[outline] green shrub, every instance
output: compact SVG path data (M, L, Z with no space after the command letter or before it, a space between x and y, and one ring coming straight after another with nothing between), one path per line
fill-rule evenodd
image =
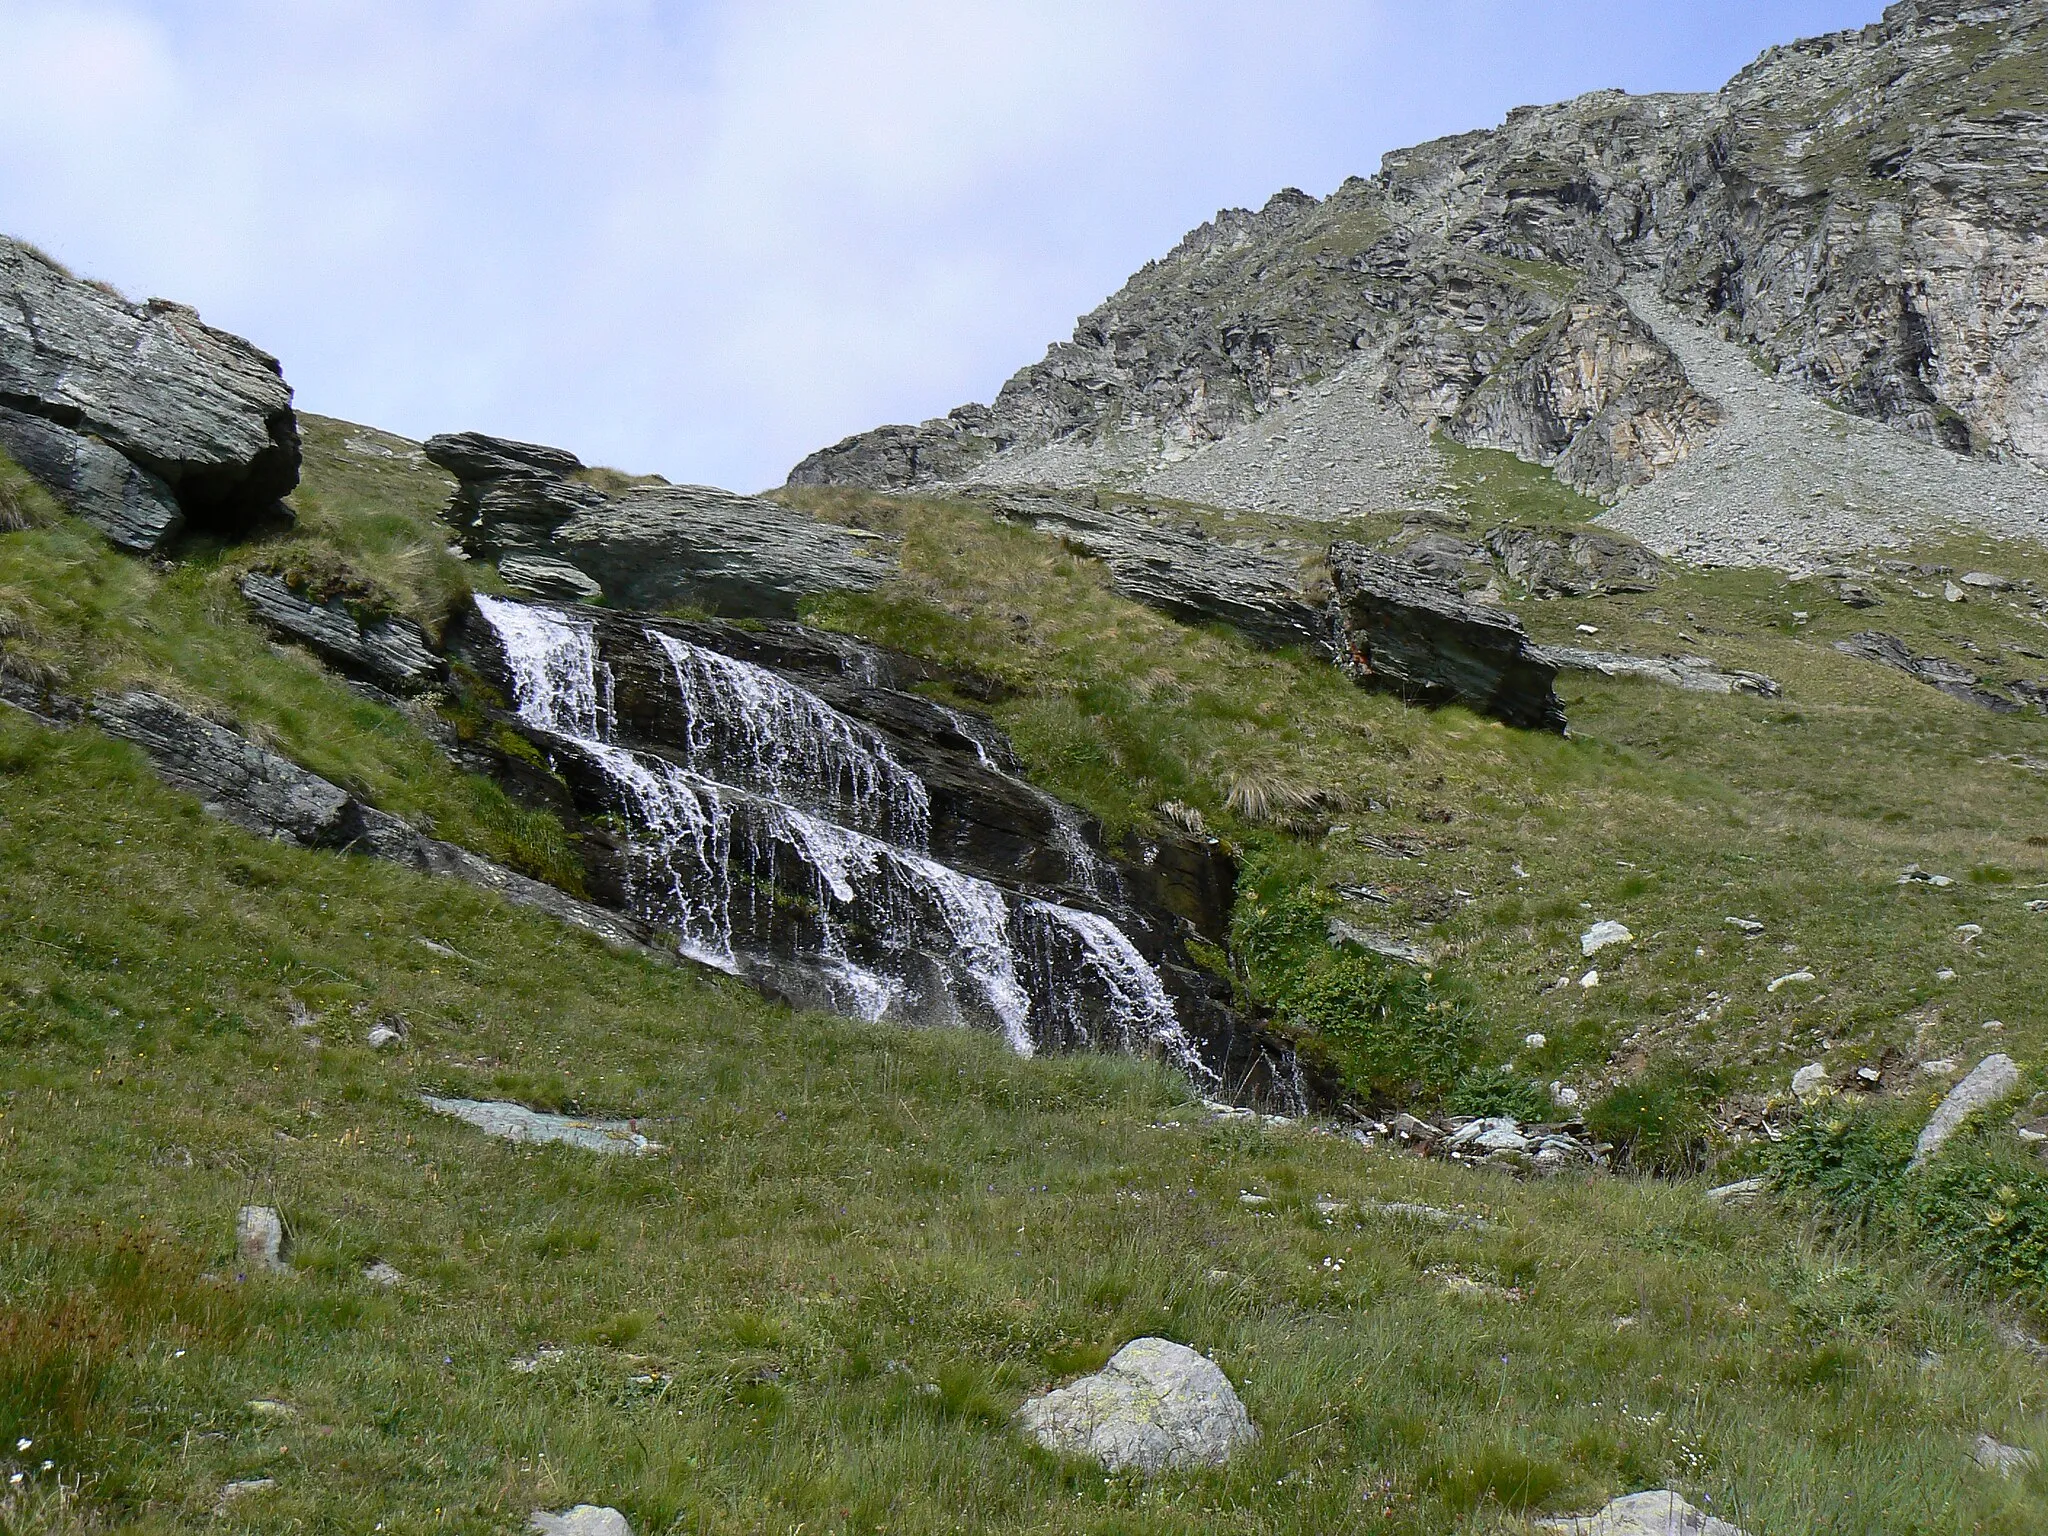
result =
M1841 1228L1867 1228L1888 1223L1900 1204L1917 1130L1902 1113L1841 1105L1826 1105L1802 1116L1774 1151L1771 1163L1772 1176L1781 1187L1807 1191L1819 1201L1831 1225Z
M1545 1085L1499 1067L1469 1069L1457 1082L1445 1099L1444 1108L1451 1113L1476 1116L1507 1116L1523 1122L1543 1120L1550 1112L1550 1097Z
M1411 1103L1438 1099L1462 1074L1476 1042L1476 1019L1463 1000L1439 992L1428 973L1372 955L1334 955L1309 972L1290 992L1282 1017L1323 1049L1352 1090L1368 1101Z
M1806 1114L1774 1150L1770 1170L1780 1187L1810 1195L1830 1228L1859 1231L1873 1240L1911 1243L1964 1281L1980 1281L2036 1300L2048 1299L2048 1171L2018 1147L1993 1113L1965 1126L1922 1171L1908 1172L1922 1114L1919 1106L1848 1106L1835 1103Z
M1912 1218L1922 1243L1958 1273L1984 1277L1998 1286L2048 1296L2048 1181L2039 1165L2006 1147L1978 1144L1962 1149L1960 1155L1939 1160L1915 1178L1912 1187Z
M1704 1166L1714 1128L1705 1106L1717 1095L1720 1086L1711 1076L1688 1064L1667 1060L1656 1064L1634 1081L1617 1088L1595 1104L1586 1117L1588 1127L1599 1139L1613 1143L1631 1165L1642 1171L1671 1177L1694 1172Z

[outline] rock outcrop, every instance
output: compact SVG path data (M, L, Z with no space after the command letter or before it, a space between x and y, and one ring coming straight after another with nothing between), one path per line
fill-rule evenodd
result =
M1518 621L1501 608L1473 601L1425 577L1408 564L1354 544L1337 543L1328 552L1333 589L1330 605L1330 632L1342 662L1360 682L1420 703L1461 703L1515 726L1562 732L1567 722L1554 690L1556 666L1529 638Z
M823 522L777 503L706 487L673 485L652 478L629 483L611 494L575 456L561 450L465 433L435 437L425 444L425 454L459 480L448 514L469 554L496 562L509 585L527 595L567 600L604 600L617 606L652 610L688 606L744 617L791 617L804 597L834 591L871 589L896 571L892 550L880 536Z
M1589 495L1607 498L1684 459L1722 420L1719 407L1696 392L1678 360L1616 293L1577 297L1499 363L1446 426L1447 434L1468 445L1506 449L1529 461L1554 467L1559 480Z
M1510 449L1609 499L1685 463L1715 436L1726 401L1701 385L1645 307L1652 301L1747 348L1778 383L1931 444L2048 468L2048 198L2040 171L2048 138L2048 0L1901 0L1875 25L1768 51L1717 93L1629 96L1612 90L1509 114L1503 125L1402 150L1321 200L1288 189L1256 211L1226 210L1140 272L986 405L850 438L799 463L790 482L904 488L977 482L1107 487L1308 516L1416 505L1434 495L1426 432ZM1785 541L1758 537L1762 559Z
M161 550L186 527L231 535L281 514L280 501L297 483L301 454L290 392L276 360L239 338L205 325L188 307L160 300L133 305L102 285L80 281L25 243L0 239L0 446L115 543L140 553Z
M279 634L306 645L330 665L346 674L398 695L414 693L443 677L446 669L420 626L399 616L376 613L360 615L339 595L321 599L293 587L286 578L267 571L254 571L242 578L239 589L261 621Z
M1779 683L1764 674L1737 669L1725 670L1707 658L1695 656L1649 657L1556 646L1542 648L1542 655L1561 670L1588 671L1611 677L1631 677L1664 683L1686 691L1720 694L1744 693L1775 698L1783 692Z
M1864 631L1834 645L1841 654L1886 665L1955 698L1998 713L2016 713L2024 704L1990 686L1974 671L1960 663L1944 658L1914 653L1898 637L1878 631ZM2023 690L2020 697L2030 703L2038 702Z
M1194 1350L1161 1338L1140 1338L1122 1347L1100 1372L1026 1402L1015 1416L1019 1429L1037 1444L1057 1454L1091 1457L1112 1472L1133 1471L1148 1474L1224 1464L1236 1449L1257 1439L1257 1433L1229 1379L1215 1363Z
M1319 647L1323 642L1320 606L1311 592L1318 579L1304 568L1309 550L1215 539L1188 518L1158 505L1118 500L1088 492L1023 489L977 491L972 497L1006 520L1025 523L1104 563L1118 592L1192 624L1220 623L1267 647Z
M1583 530L1503 525L1487 532L1484 547L1499 559L1508 576L1534 597L1583 596L1600 593L1648 591L1657 581L1658 562L1654 554L1635 541L1612 534Z

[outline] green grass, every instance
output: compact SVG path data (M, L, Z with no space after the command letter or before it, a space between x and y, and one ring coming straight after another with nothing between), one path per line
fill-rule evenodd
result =
M718 979L654 967L469 891L384 866L266 844L208 820L115 743L0 718L0 1032L8 1068L0 1099L0 1434L34 1440L13 1529L39 1528L60 1475L94 1520L129 1530L505 1531L535 1504L616 1503L645 1531L1480 1532L1641 1487L1674 1484L1758 1532L2030 1532L2048 1507L2040 1481L1985 1479L1965 1456L1979 1430L2046 1450L2040 1367L1998 1348L1981 1313L1882 1253L1818 1247L1787 1214L1709 1208L1694 1187L1611 1180L1524 1186L1300 1132L1205 1124L1155 1068L1103 1058L1021 1061L980 1035L900 1031L784 1012ZM1148 1332L1210 1351L1237 1380L1263 1438L1226 1470L1140 1482L1041 1457L1005 1427L1014 1405ZM632 1162L494 1144L416 1104L422 1090L518 1096L634 1116L670 1151ZM277 1204L293 1238L289 1277L237 1275L232 1212L245 1202ZM1309 1206L1320 1198L1430 1201L1490 1215L1486 1232L1442 1231L1368 1213L1325 1223ZM370 1053L363 1030L394 1011L412 1025L403 1054ZM212 1516L223 1483L262 1476L277 1484ZM409 1277L388 1293L360 1277L379 1258ZM528 1376L510 1362L548 1344L566 1354Z
M890 590L821 604L813 617L993 678L1008 692L996 708L1036 778L1118 826L1146 821L1177 800L1333 911L1424 940L1444 967L1474 982L1488 1060L1598 1095L1634 1076L1652 1057L1679 1056L1723 1075L1729 1093L1784 1092L1793 1068L1819 1056L1837 1068L1986 1049L1979 1023L2002 1020L2001 1045L2030 1060L2048 1043L2048 981L2032 959L2048 936L2048 917L2024 909L2048 883L2048 776L2013 759L2043 755L2040 716L1997 717L1832 648L1832 640L1872 626L1895 630L1917 648L1955 654L1970 631L2013 661L2015 643L2048 652L2048 625L2010 600L1924 602L1893 581L1879 609L1849 610L1821 583L1750 571L1671 571L1651 593L1512 604L1538 640L1706 655L1779 678L1785 698L1715 697L1573 673L1559 680L1574 725L1569 740L1515 733L1458 709L1425 713L1357 689L1316 658L1266 654L1225 633L1192 631L1115 596L1098 565L966 506L839 493L804 493L803 504L903 533L906 576ZM1478 527L1505 518L1575 523L1598 508L1506 455L1462 450L1452 472ZM2048 583L2048 558L2023 546L1970 543L1921 553ZM1638 942L1601 956L1599 988L1553 985L1587 970L1577 937L1601 916L1625 921ZM1916 862L1958 879L1948 891L1897 886L1898 872ZM1385 894L1386 904L1351 903L1335 893L1364 885ZM1768 991L1770 980L1804 967L1821 981ZM1726 918L1761 918L1765 934L1746 939ZM1987 929L1974 946L1957 941L1964 921Z
M883 594L822 604L813 617L979 673L1037 779L1123 828L1193 811L1246 855L1232 972L1240 989L1381 1086L1486 1109L1560 1078L1584 1088L1639 1167L1762 1167L1761 1153L1687 1116L1759 1104L1804 1059L1880 1063L1904 1089L1848 1139L1852 1177L1782 1178L1784 1205L1718 1211L1692 1182L1623 1177L1524 1185L1300 1131L1205 1122L1176 1081L1133 1061L1013 1059L989 1039L794 1015L716 978L649 965L457 885L249 839L159 786L126 747L0 713L0 1435L33 1440L0 1529L504 1531L535 1504L616 1503L642 1531L1494 1532L1640 1488L1672 1484L1754 1532L2024 1532L2042 1527L2048 1481L1985 1478L1966 1459L1977 1432L2048 1452L2041 1365L1996 1343L1986 1300L2039 1301L2040 1174L1979 1137L1901 1196L1896 1143L1928 1106L1910 1060L2000 1047L2035 1064L2048 1026L2034 890L2048 883L2048 791L2037 720L1995 718L1830 648L1834 637L1881 626L1922 650L2030 646L2048 627L2006 599L1929 604L1896 584L1865 614L1769 573L1674 572L1651 594L1515 605L1539 639L1706 653L1784 680L1784 700L1700 697L1637 683L1565 678L1572 738L1534 737L1358 691L1327 665L1179 626L1112 593L1098 565L965 506L826 493L805 503L904 534L905 577ZM313 420L295 534L158 568L118 557L0 469L24 528L0 534L0 665L76 693L140 680L212 709L379 802L495 855L545 866L561 831L447 767L417 716L366 700L247 624L232 580L252 562L295 565L434 624L478 572L444 554L437 479L401 441ZM1210 1351L1239 1383L1263 1439L1226 1470L1145 1483L1039 1457L1005 1427L1015 1404L1153 1331ZM426 1090L638 1118L668 1152L631 1163L493 1144L417 1105ZM1592 509L1502 456L1451 451L1451 482L1474 521L1583 522ZM234 1208L275 1203L294 1237L290 1278L236 1277ZM1425 979L1327 947L1330 914L1422 940L1437 957ZM1493 1217L1480 1233L1313 1211L1320 1199L1431 1202ZM1578 933L1611 915L1638 935L1582 990ZM2039 552L1969 543L1940 557L2048 582ZM389 1013L411 1026L405 1051L372 1054L362 1036ZM224 1482L263 1475L278 1486L213 1514ZM1956 875L1948 891L1894 885L1909 861ZM565 1357L529 1376L510 1363L547 1343ZM389 1293L360 1276L378 1258L409 1277ZM1822 979L1768 993L1768 979L1805 965Z
M0 483L33 512L33 527L0 536L0 666L34 685L78 698L139 685L159 690L236 727L425 830L531 873L574 885L581 867L558 821L515 804L490 780L456 772L416 715L354 693L305 652L277 646L253 623L234 583L253 565L325 573L329 582L388 597L390 607L443 617L465 569L444 552L446 539L418 486L374 459L366 469L337 469L317 446L310 447L300 529L285 537L228 550L203 545L164 567L120 555L77 519L65 517L17 469L0 459ZM336 426L309 419L309 442L342 436Z

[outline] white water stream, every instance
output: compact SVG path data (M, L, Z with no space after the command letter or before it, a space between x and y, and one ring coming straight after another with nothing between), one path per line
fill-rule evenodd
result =
M682 764L615 743L611 677L599 656L593 627L557 612L479 595L476 605L503 647L521 720L583 754L604 776L632 827L633 898L645 916L678 930L684 953L732 972L741 971L734 926L742 914L750 926L794 900L804 941L801 958L831 981L837 1005L868 1019L884 1018L929 977L936 957L947 989L964 980L970 1008L991 1014L1014 1050L1030 1055L1040 1041L1142 1052L1158 1049L1201 1082L1216 1080L1182 1029L1159 975L1109 917L1043 900L1012 901L998 887L929 858L930 804L925 784L895 758L880 735L773 672L652 630L647 632L669 658L687 743ZM1070 813L1058 821L1063 849L1095 889L1100 867Z

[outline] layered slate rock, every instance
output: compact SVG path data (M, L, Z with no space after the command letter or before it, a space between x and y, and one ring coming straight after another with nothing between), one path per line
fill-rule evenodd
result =
M1328 552L1333 591L1329 612L1330 632L1342 662L1360 682L1420 703L1461 703L1518 727L1563 732L1567 721L1555 691L1556 666L1529 638L1518 621L1503 609L1471 600L1428 578L1406 563L1351 543L1337 543Z
M673 485L650 477L609 493L574 455L555 449L465 433L435 437L425 444L425 454L459 480L448 514L470 555L495 561L508 583L526 595L653 610L690 606L746 617L791 617L802 598L834 591L871 589L896 572L893 550L880 536L827 523L777 503L707 487Z
M259 618L275 632L306 645L338 671L394 693L413 694L444 677L446 668L419 625L401 617L385 614L358 616L342 598L315 599L273 572L257 571L244 576L239 589Z
M1543 648L1541 653L1561 670L1594 671L1604 676L1639 678L1662 683L1688 691L1719 694L1743 693L1775 698L1783 692L1779 683L1764 674L1737 669L1724 669L1707 658L1695 656L1649 657L1556 646Z
M132 305L108 288L77 280L32 247L0 236L0 446L120 546L139 552L159 551L185 527L232 535L281 514L280 500L297 485L301 451L290 391L275 359L238 337L205 325L192 309L160 299Z
M1279 547L1213 539L1196 523L1159 505L1115 500L1085 491L981 491L972 498L1010 521L1022 522L1061 539L1073 549L1103 561L1118 592L1188 623L1225 625L1268 647L1321 645L1322 623L1319 607L1309 600L1302 556L1309 551Z
M169 485L96 439L36 416L0 406L0 448L70 508L98 528L114 545L133 553L152 553L170 544L185 527L185 515Z
M1228 1378L1216 1364L1193 1349L1161 1338L1142 1338L1125 1345L1100 1372L1026 1402L1015 1415L1020 1430L1042 1447L1058 1454L1091 1457L1112 1472L1133 1471L1149 1474L1224 1464L1238 1448L1255 1440L1258 1434Z
M367 805L337 785L232 731L146 689L95 699L89 717L105 731L140 748L167 783L198 796L209 812L259 835L304 846L380 858L486 889L509 901L585 929L614 947L659 956L644 925L495 864L465 849L420 834L401 819Z
M1864 631L1834 645L1839 653L1888 666L1955 698L1996 713L2017 713L2023 706L1989 686L1970 668L1949 659L1912 652L1900 638L1883 632Z

